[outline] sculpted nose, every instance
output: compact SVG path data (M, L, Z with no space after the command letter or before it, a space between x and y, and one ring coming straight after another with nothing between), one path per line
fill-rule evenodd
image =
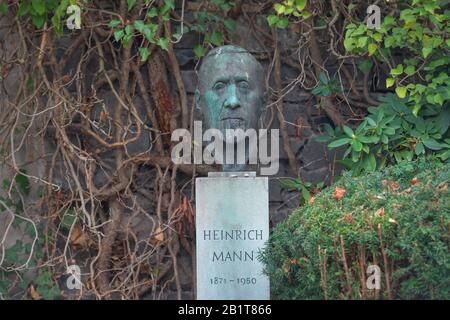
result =
M237 96L236 91L236 87L235 85L231 85L229 91L228 89L228 94L227 99L225 103L225 106L226 108L235 109L239 107L240 107L240 102Z

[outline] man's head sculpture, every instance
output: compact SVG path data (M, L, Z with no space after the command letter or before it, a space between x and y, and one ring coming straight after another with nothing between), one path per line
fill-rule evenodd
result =
M198 87L196 91L196 108L203 113L207 128L219 129L225 137L225 129L241 129L245 130L250 128L257 129L259 119L264 101L264 70L258 61L246 50L240 47L232 45L226 45L212 50L205 56L199 71L199 78Z
M215 128L221 132L227 143L235 143L228 139L226 129L258 129L258 123L264 103L264 71L260 63L246 50L240 47L232 45L226 45L212 50L205 56L199 71L199 80L195 97L197 110L202 112L207 129ZM224 165L223 171L239 171L248 169L246 165ZM248 152L245 157L248 158Z

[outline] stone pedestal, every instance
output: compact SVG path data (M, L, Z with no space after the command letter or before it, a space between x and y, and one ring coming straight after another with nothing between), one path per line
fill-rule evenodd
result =
M269 282L268 278L262 274L263 264L258 261L258 254L268 239L269 233L268 198L268 177L256 177L255 172L220 172L211 174L206 178L196 178L196 237L197 269L197 299L202 300L218 299L231 300L248 299L263 300L270 299Z

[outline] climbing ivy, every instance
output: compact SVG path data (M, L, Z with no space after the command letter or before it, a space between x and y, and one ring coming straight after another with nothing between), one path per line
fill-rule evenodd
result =
M319 137L317 141L329 142L328 146L332 149L344 146L348 146L341 162L356 173L379 170L390 164L398 163L404 160L410 161L423 154L434 154L439 159L443 161L450 159L450 137L449 133L450 119L450 109L448 108L443 112L436 106L420 111L418 115L413 114L410 102L405 98L401 99L392 93L380 98L381 104L377 107L368 107L369 114L359 125L355 130L345 125L334 130L330 125L325 125L325 134Z
M367 25L363 23L358 24L350 23L346 26L345 38L343 43L347 53L371 57L390 66L386 80L386 88L395 87L395 92L399 98L408 98L415 116L421 108L429 106L443 106L450 97L450 78L448 72L450 65L450 41L449 37L450 27L450 13L447 1L435 0L414 0L412 1L399 1L399 15L386 15L378 29L368 29ZM401 53L402 59L395 59L396 53Z
M198 58L202 57L209 48L224 45L226 33L236 31L236 22L231 18L227 17L227 13L234 7L234 3L226 0L212 0L209 5L214 6L218 9L214 13L206 9L194 12L194 23L185 24L177 26L175 31L168 35L163 32L158 32L162 26L160 22L166 22L171 20L175 5L174 0L165 0L161 6L157 5L155 1L145 0L143 5L145 14L141 19L130 21L117 14L111 15L108 26L113 32L113 36L115 41L127 47L132 37L141 37L144 41L140 43L139 52L142 61L147 60L150 54L148 43L154 44L164 50L168 50L170 42L175 43L181 40L183 34L192 31L198 33L202 39L193 49L195 54ZM62 35L65 30L66 19L68 18L67 10L72 4L82 7L88 5L88 1L66 0L23 0L18 2L17 15L22 18L30 17L35 27L41 30L49 18L57 35ZM136 0L127 0L127 10L131 11L136 5ZM0 13L7 14L9 7L3 2L0 6Z
M43 299L50 300L59 297L61 293L58 285L51 275L50 268L41 264L45 255L44 250L46 239L42 231L42 226L38 223L33 223L31 219L27 218L21 196L26 195L30 195L30 183L25 169L21 169L12 181L3 178L2 187L4 194L10 194L7 196L0 196L0 217L3 218L2 215L9 214L12 222L8 229L21 230L24 236L16 240L13 246L3 247L3 256L0 256L0 299L7 299L16 298L18 293L17 288L24 290L28 290L32 299ZM42 190L37 188L37 197L43 197ZM30 270L34 276L30 277Z
M292 16L298 18L306 19L310 17L311 13L304 9L307 4L307 0L285 0L280 3L274 3L274 9L277 14L272 14L267 17L268 22L270 26L274 25L280 28L286 28L289 23L289 17Z
M213 0L210 2L219 9L218 14L207 11L201 10L197 12L194 12L195 22L191 27L190 30L204 35L203 41L194 47L194 52L199 59L205 54L210 46L214 47L223 45L225 40L224 36L226 32L233 32L236 28L236 24L234 20L230 18L225 18L228 12L233 8L234 4L235 3L223 0Z

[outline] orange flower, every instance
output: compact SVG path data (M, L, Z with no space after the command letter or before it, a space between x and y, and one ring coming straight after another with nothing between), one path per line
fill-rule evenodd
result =
M385 207L382 207L376 211L375 215L381 217L382 215L383 217L385 212L384 208Z
M339 200L343 198L346 192L346 189L342 189L337 186L336 185L335 191L333 193L333 197L335 200Z
M348 213L344 215L344 220L347 222L352 223L354 220L353 215L352 213Z

